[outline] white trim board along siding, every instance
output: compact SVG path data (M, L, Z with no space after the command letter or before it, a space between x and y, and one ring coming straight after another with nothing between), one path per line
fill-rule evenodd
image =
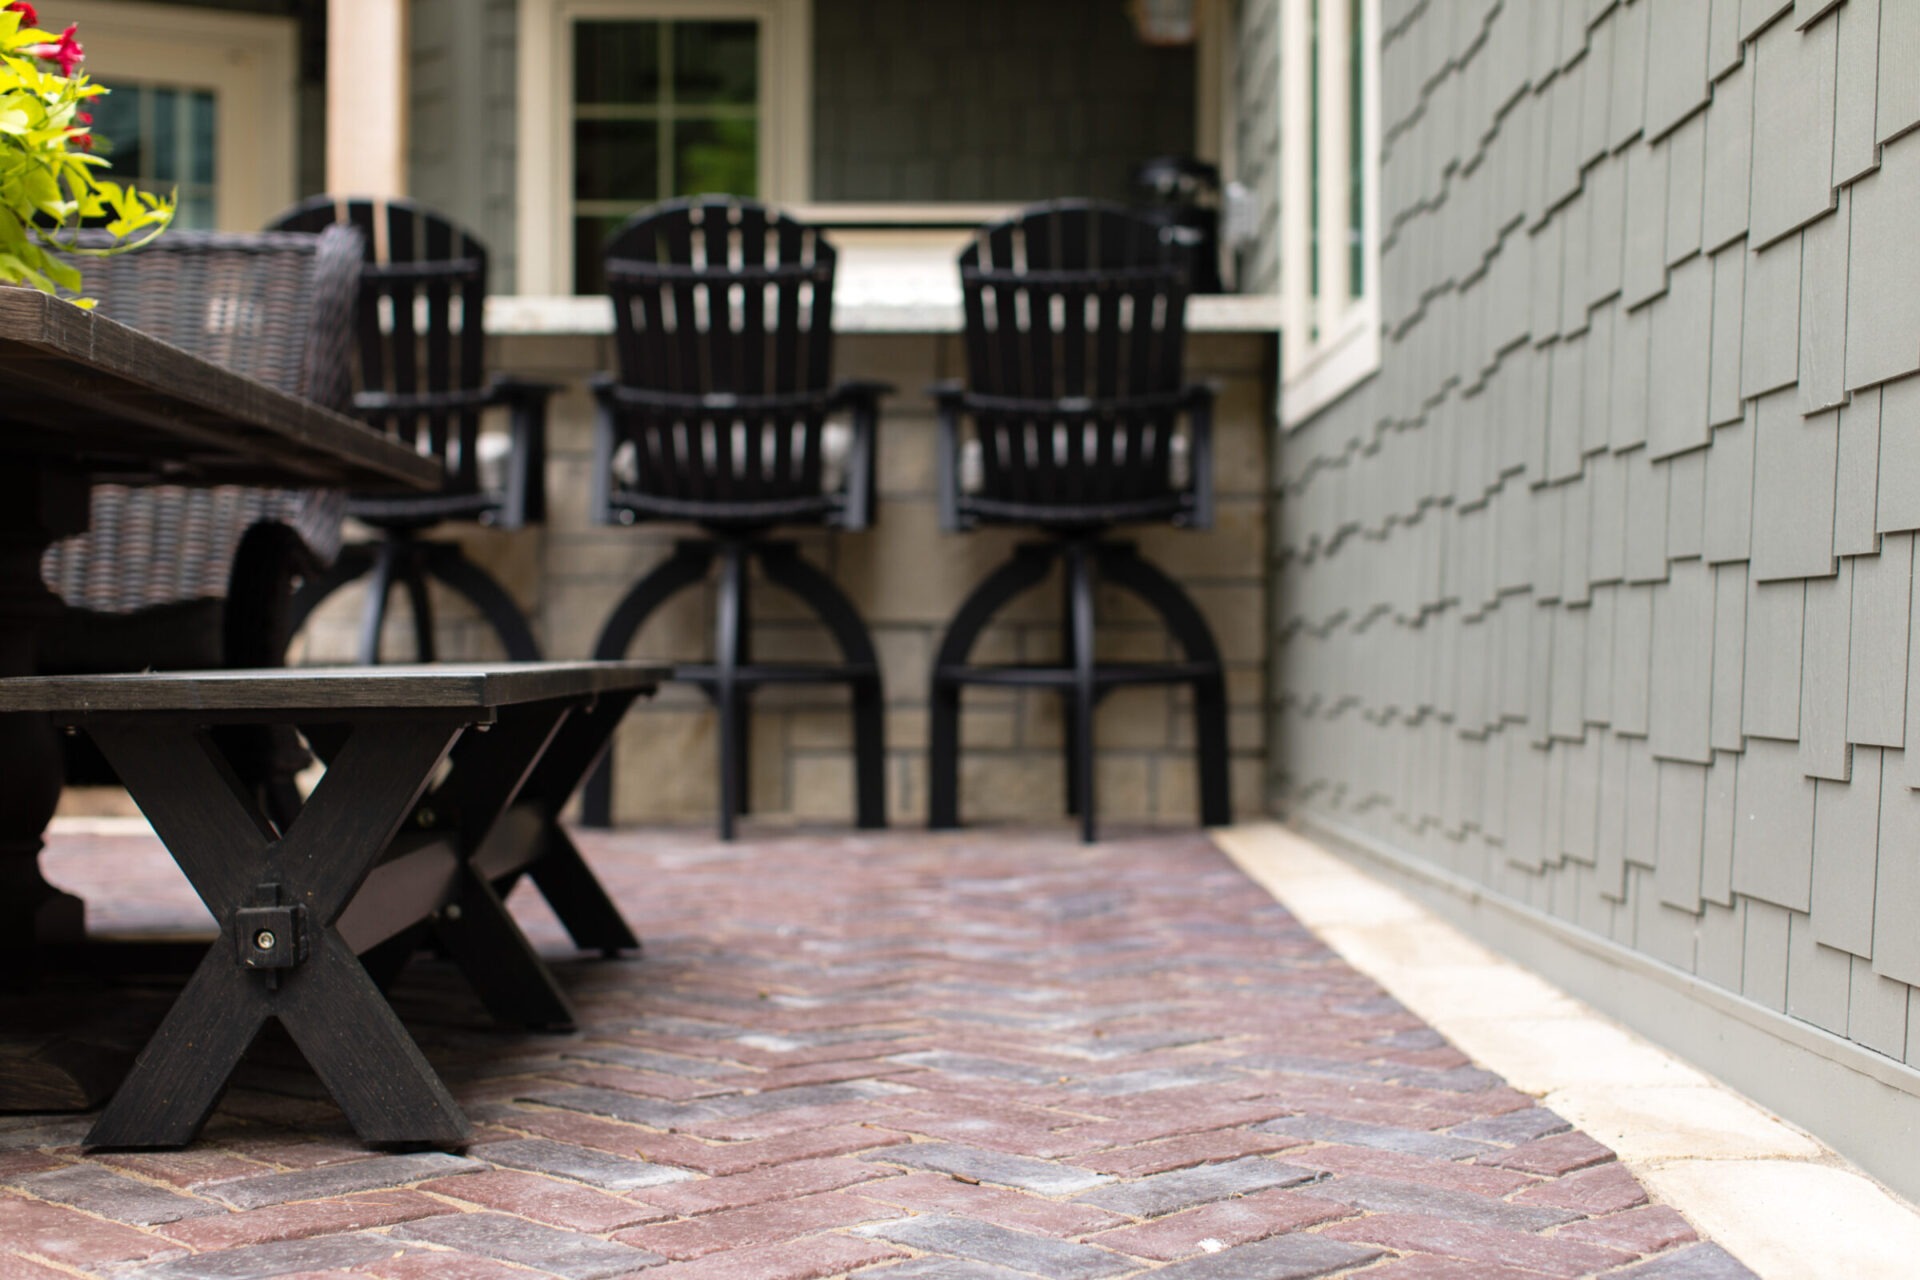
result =
M519 49L517 291L538 296L568 291L574 247L569 209L573 178L572 137L568 126L572 104L571 23L582 18L753 20L761 25L760 56L760 196L775 203L807 201L811 179L812 94L812 28L810 0L520 0Z

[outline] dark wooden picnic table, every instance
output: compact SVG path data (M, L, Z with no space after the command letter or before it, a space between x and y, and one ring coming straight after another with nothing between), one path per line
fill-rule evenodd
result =
M192 1140L258 1029L277 1018L367 1142L459 1148L471 1133L464 1117L385 1000L374 975L390 977L414 950L429 944L454 960L497 1021L558 1030L573 1025L573 1007L502 905L521 877L531 879L581 949L613 954L639 945L558 821L559 813L633 701L654 691L665 670L635 661L39 676L38 630L65 607L40 581L42 553L54 540L86 529L91 485L102 481L433 490L441 466L348 418L201 359L128 327L32 291L0 288L0 778L0 947L29 960L0 970L0 980L33 970L42 955L87 955L103 949L84 940L83 903L46 883L36 862L62 783L56 724L86 732L106 756L216 919L220 940L193 953L194 974L121 1083L126 1064L23 1039L0 1008L0 1109L72 1109L114 1095L87 1142L106 1147L176 1146ZM214 728L266 724L296 725L328 767L318 787L283 828L238 781ZM209 316L209 323L250 323L246 316Z
M88 1145L121 1148L183 1145L194 1138L259 1029L277 1018L366 1142L459 1148L471 1135L464 1116L378 989L416 950L428 945L453 960L498 1023L545 1030L572 1030L576 1020L570 1001L503 906L521 876L529 877L580 948L611 955L640 945L557 819L634 699L653 692L666 670L635 661L278 669L0 679L0 711L42 712L85 731L104 753L220 926L219 940L197 951L195 972L87 1138ZM296 724L326 764L326 772L288 826L276 829L249 788L240 787L213 733L223 725Z
M49 544L87 529L90 489L97 482L204 484L232 483L432 491L441 481L440 465L343 415L203 360L124 325L33 290L0 287L0 677L36 673L40 627L65 607L41 581L40 562ZM0 716L0 869L0 945L79 940L83 932L82 904L46 883L37 865L43 832L56 806L61 785L60 756L53 726L41 715Z
M66 606L41 581L42 554L52 542L87 529L91 486L97 482L204 484L234 483L426 491L440 483L440 466L345 416L208 362L117 322L30 289L0 287L0 678L37 672L40 629ZM84 933L83 904L45 882L37 862L44 831L57 803L62 777L56 730L45 715L11 714L0 718L0 949L79 941ZM8 1049L0 1045L0 1081L35 1073L9 1070ZM98 1093L97 1083L74 1083L78 1094Z

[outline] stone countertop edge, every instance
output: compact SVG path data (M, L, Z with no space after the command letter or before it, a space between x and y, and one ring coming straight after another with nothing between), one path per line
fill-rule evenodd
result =
M497 295L486 299L485 330L492 336L600 336L612 333L612 312L605 296L531 296ZM963 328L959 300L931 299L923 302L861 301L835 303L834 321L836 332L903 335L957 333ZM1190 334L1279 333L1282 301L1274 295L1205 295L1189 298L1187 325Z

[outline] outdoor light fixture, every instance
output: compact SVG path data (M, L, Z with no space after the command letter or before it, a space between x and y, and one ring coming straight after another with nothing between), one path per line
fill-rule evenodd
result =
M1196 34L1196 0L1128 0L1128 7L1142 43L1160 46L1180 46L1193 44Z

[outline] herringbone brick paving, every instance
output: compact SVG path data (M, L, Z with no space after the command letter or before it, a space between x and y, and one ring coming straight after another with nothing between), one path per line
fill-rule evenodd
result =
M395 989L396 1004L477 1125L466 1155L371 1153L359 1146L287 1044L265 1037L196 1146L184 1152L85 1156L77 1147L85 1117L0 1119L0 1279L81 1275L163 1280L349 1274L381 1280L645 1275L650 1280L809 1280L846 1274L904 1280L1158 1276L1165 1280L1359 1276L1382 1280L1487 1280L1598 1275L1675 1280L1752 1274L1646 1194L1608 1150L1474 1064L1319 942L1198 835L1136 837L1087 850L1061 834L995 831L948 837L766 838L727 847L685 832L584 837L586 849L648 945L644 958L576 959L536 900L514 904L580 1004L585 1030L570 1037L496 1031L449 968L423 961ZM153 843L142 837L55 837L49 873L89 897L95 927L189 928L205 918ZM114 992L111 1021L156 1019L166 990Z

